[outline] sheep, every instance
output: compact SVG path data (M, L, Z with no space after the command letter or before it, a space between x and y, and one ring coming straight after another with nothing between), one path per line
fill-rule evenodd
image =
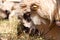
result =
M59 36L60 34L59 33L60 33L60 28L56 27L59 26L59 18L57 18L57 16L60 17L58 16L59 13L58 13L60 9L59 9L59 7L57 8L57 0L22 0L20 3L12 2L12 1L5 1L2 6L0 7L0 9L2 9L3 11L2 13L3 15L6 15L6 16L2 16L3 18L6 18L7 17L7 15L10 16L8 17L9 18L9 21L12 20L12 18L17 17L17 18L21 18L22 20L21 21L22 21L22 23L24 23L23 25L26 27L28 27L28 30L31 30L32 31L31 29L38 29L41 33L40 35L45 36L45 38L50 38L53 37L55 40L59 40L60 39ZM27 13L28 14L30 13L31 14L30 17L29 16L26 17L26 16L24 17L25 14ZM5 12L9 13L9 14L5 14ZM8 12L6 10L8 10ZM54 22L54 20L56 21ZM58 8L58 11L57 11ZM28 32L31 33L31 32ZM34 22L32 23L32 22ZM22 17L22 18L21 18ZM29 18L28 18L29 17ZM57 20L58 20L58 21ZM52 28L52 29L51 29ZM55 39L56 38L56 39Z
M20 4L20 12L22 15L28 12L32 13L31 14L31 18L33 22L36 26L36 28L40 31L41 31L42 36L43 36L48 40L51 38L55 40L59 40L60 39L59 37L60 33L59 35L60 31L59 33L60 27L59 29L55 23L57 22L52 22L55 20L56 21L55 17L56 15L54 14L58 14L57 11L57 1L55 0L23 0ZM33 25L32 27L34 27ZM55 31L54 32L54 30L55 30ZM57 33L57 31L58 31L58 32Z

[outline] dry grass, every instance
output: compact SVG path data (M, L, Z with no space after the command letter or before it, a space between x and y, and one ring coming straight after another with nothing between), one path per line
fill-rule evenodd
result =
M30 36L28 35L30 34L23 33L19 36L17 36L17 29L19 22L15 17L14 19L10 21L8 20L0 20L0 38L3 40L45 40L40 37L38 37L32 36L34 37ZM18 37L18 38L17 39L17 37Z
M36 36L29 36L29 34L23 33L22 33L18 39L19 40L46 40L44 38Z

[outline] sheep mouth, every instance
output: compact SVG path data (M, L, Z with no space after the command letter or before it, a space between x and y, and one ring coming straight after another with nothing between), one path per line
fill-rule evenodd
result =
M30 12L26 12L25 14L24 12L23 18L28 22L32 21L31 20L31 13Z

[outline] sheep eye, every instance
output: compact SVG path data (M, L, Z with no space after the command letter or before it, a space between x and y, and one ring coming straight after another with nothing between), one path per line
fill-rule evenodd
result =
M38 5L34 4L32 4L31 7L32 10L36 10L40 7Z
M22 5L21 8L26 8L28 6L26 5Z
M32 7L37 8L38 6L34 4L33 6L32 4Z

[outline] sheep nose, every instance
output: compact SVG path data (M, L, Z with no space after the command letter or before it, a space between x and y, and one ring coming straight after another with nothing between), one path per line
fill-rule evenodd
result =
M10 11L6 10L5 9L5 13L7 17L4 19L8 19L9 17Z
M30 13L31 12L27 12L23 14L29 15Z
M5 11L6 14L10 14L10 11L6 10Z
M27 9L27 12L31 12L31 10L29 9Z

